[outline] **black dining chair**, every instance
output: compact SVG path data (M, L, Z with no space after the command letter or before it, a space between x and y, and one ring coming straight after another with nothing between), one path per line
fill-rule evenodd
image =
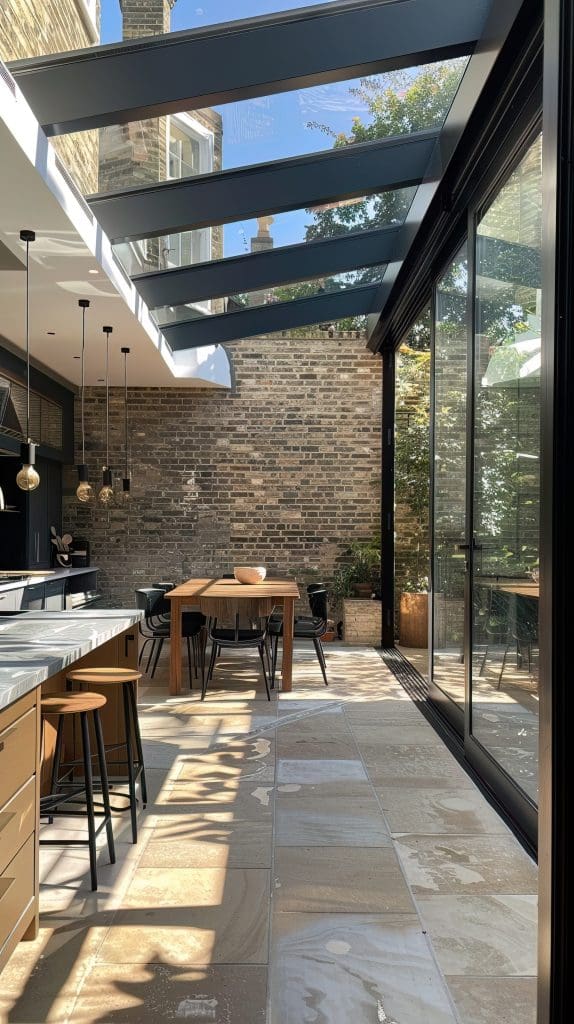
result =
M204 675L201 700L204 700L207 692L207 687L213 676L216 659L221 653L223 649L250 649L257 648L261 662L265 686L268 700L270 700L269 680L265 662L265 657L267 638L267 620L260 620L259 626L251 624L250 628L240 628L240 615L236 613L233 627L219 627L217 618L210 619L208 625L208 635L211 642L211 652L208 670Z
M152 664L151 678L154 677L164 643L170 640L170 605L165 596L166 590L162 587L139 588L135 591L137 607L144 612L144 617L139 624L140 634L144 640L137 664L141 664L147 644L151 642L151 648L145 670L147 674ZM203 642L202 631L206 621L204 614L197 612L184 612L182 616L182 635L187 642L190 689L192 688L193 668L197 678L200 667L203 681L205 674L205 646Z
M325 658L321 640L327 631L328 615L328 603L326 587L322 584L312 584L307 587L307 592L311 615L296 616L294 623L294 639L308 640L313 643L325 685L328 686ZM283 618L281 613L274 613L269 620L268 631L271 643L272 659L271 684L273 689L275 681L279 638L283 636Z

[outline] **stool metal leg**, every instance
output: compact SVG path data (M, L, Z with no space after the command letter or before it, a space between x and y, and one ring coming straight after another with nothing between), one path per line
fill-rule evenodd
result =
M64 720L61 714L58 719L56 742L54 752L52 768L51 785L51 792L55 793L57 789L59 780L61 756L62 750L63 738Z
M136 693L136 683L132 683L123 684L128 687L128 699L130 704L134 730L141 782L142 806L147 806L147 787L144 762L142 741L137 708Z
M128 782L132 835L132 842L137 844L137 814L134 763L132 748L132 743L129 699L126 687L130 684L123 683L122 686L122 692L124 708L124 719Z
M89 733L87 717L87 712L80 712L84 768L84 777L86 797L89 843L91 886L93 891L97 890L97 868L96 863L97 857L95 819L94 812L93 785Z
M98 756L102 794L106 826L107 838L110 863L115 863L115 851L109 792L106 760L104 743L100 716L98 708L93 711L94 728L98 752Z

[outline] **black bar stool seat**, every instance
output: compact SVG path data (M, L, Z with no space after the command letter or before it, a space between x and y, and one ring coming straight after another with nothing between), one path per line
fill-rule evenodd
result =
M111 762L115 765L126 765L128 774L128 798L131 817L132 841L137 844L137 811L138 799L136 787L139 779L141 786L141 798L143 808L147 803L147 787L137 704L136 684L142 675L139 671L127 668L107 667L96 667L73 670L67 674L67 685L70 690L76 685L105 687L110 686L122 686L123 708L124 736L118 743L105 745L106 753L126 747L126 759Z
M91 883L92 891L97 889L97 858L96 839L102 828L106 828L110 863L115 863L115 852L104 743L99 712L107 701L104 695L91 692L74 693L60 692L41 697L42 733L41 742L43 751L44 723L46 716L58 717L57 732L51 783L51 792L40 799L40 817L48 816L50 821L57 815L70 816L86 815L88 824L88 840L52 839L39 839L41 845L89 845ZM64 722L66 717L78 715L80 719L82 751L82 759L65 765L61 764ZM102 823L96 828L95 819L94 792L88 718L89 713L92 717L97 747L103 805ZM84 776L82 781L73 779L73 766L83 764ZM81 812L64 805L85 801L86 810ZM64 776L59 775L63 767Z

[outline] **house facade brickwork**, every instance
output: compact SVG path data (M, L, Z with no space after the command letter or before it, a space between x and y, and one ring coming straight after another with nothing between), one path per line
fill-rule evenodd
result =
M29 0L2 0L0 7L0 58L5 62L88 47L99 41L100 0ZM65 167L69 171L80 190L85 193L96 193L98 185L98 152L99 140L97 130L54 138L52 142Z

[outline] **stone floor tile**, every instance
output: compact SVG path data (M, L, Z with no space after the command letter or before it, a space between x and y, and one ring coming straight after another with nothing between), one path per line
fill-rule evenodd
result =
M427 894L437 893L502 894L537 894L537 869L531 858L519 848L513 836L439 836L404 835L396 842L396 849L407 879L414 893Z
M153 1024L157 1022L187 1019L214 1024L266 1024L267 968L253 965L179 968L158 963L137 965L131 964L96 965L86 979L73 1012L73 1024Z
M430 787L455 788L474 788L474 783L444 745L419 746L415 744L395 744L380 745L373 753L372 761L367 762L368 773L375 786L380 787L405 784Z
M277 912L337 913L380 913L384 912L413 913L415 908L395 853L392 848L322 847L285 847L277 847L274 872L274 907Z
M274 784L261 784L258 780L248 781L225 780L220 782L214 782L203 780L184 780L178 779L162 791L156 803L156 809L160 814L164 808L168 815L180 814L197 816L204 815L208 816L222 814L233 820L271 820L273 810Z
M406 914L371 915L339 914L283 914L274 914L270 984L271 1024L310 1024L322 1021L332 1024L345 1024L382 1021L409 1024L454 1024L456 1020L444 985L433 960L416 915Z
M391 833L429 833L448 834L452 833L471 834L479 833L508 835L507 826L478 790L467 788L457 792L450 789L409 787L405 785L398 787L384 786L376 790Z
M536 1024L537 1014L537 980L531 977L521 978L478 978L449 976L446 980L458 1014L464 1024Z
M458 895L439 895L435 896L418 896L416 901L429 934L439 965L445 975L500 976L527 976L536 974L537 962L536 952L537 898L530 895L480 896Z
M141 868L136 871L119 910L99 952L98 961L116 963L152 963L160 961L172 965L188 965L224 963L268 963L269 871L255 869L189 868Z
M320 783L312 785L285 784L278 787L276 798L276 841L278 845L303 846L387 846L392 842L378 805L367 782L354 781L339 783Z
M338 781L343 782L355 780L368 782L365 768L360 760L334 759L277 759L277 783L314 783Z
M234 819L224 821L196 816L192 820L182 815L175 816L155 816L155 823L140 861L140 867L162 867L168 869L174 867L270 868L272 857L272 819L264 821L238 821Z
M233 740L216 749L212 749L206 754L185 754L179 757L180 768L177 776L179 780L203 779L207 781L219 781L230 779L258 780L264 782L273 781L275 773L275 740L273 736L265 736L252 739L243 739Z
M80 902L71 916L69 912L44 912L41 917L39 934L36 940L20 944L2 973L0 988L0 1020L12 1024L62 1024L70 1020L78 989L112 920L113 914L108 911L89 910L84 913Z

